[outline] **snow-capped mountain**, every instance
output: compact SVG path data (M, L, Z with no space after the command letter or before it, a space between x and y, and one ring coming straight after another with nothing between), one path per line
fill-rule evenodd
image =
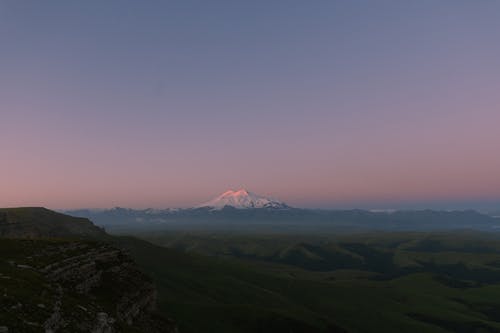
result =
M206 207L218 210L222 209L227 206L239 209L260 208L265 208L282 209L289 208L289 206L282 202L272 200L268 198L257 195L248 191L244 189L241 189L237 191L230 190L225 192L219 196L213 199L202 204L197 206L197 208L202 208Z

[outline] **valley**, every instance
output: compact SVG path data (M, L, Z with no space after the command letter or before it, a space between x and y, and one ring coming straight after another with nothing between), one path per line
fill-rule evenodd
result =
M498 236L479 233L458 232L442 234L415 233L354 235L340 237L262 236L220 235L208 234L144 237L157 243L191 254L199 262L194 266L184 266L178 273L182 279L169 269L162 270L150 262L149 270L158 272L158 284L165 285L174 278L176 287L182 284L196 286L196 294L191 290L184 295L182 305L193 311L207 312L221 319L212 324L209 320L200 325L190 324L186 329L199 333L210 326L210 331L235 331L234 324L242 332L257 331L254 325L261 323L259 330L266 331L263 327L271 327L272 318L280 322L282 326L275 326L272 331L287 332L300 332L296 320L306 325L302 331L333 332L500 332L500 318L495 310L500 304L500 243ZM179 307L169 302L167 307L175 308ZM252 319L248 319L248 313L252 313Z
M2 209L3 218L0 222L0 287L3 292L1 304L5 310L0 317L0 326L9 327L10 331L35 331L45 326L56 332L72 331L119 332L170 332L402 332L500 332L500 234L465 229L450 231L382 231L332 232L327 229L314 233L278 232L214 230L209 228L205 230L135 230L111 235L88 221L39 208Z

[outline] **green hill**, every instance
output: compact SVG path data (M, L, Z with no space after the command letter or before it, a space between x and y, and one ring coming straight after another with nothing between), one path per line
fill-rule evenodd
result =
M25 207L21 208L0 208L0 237L15 238L78 238L83 239L87 238L98 239L105 239L109 237L102 228L97 227L89 220L85 218L74 217L49 210L44 208L34 207Z
M500 282L500 242L496 235L463 232L459 233L379 233L338 237L286 235L279 236L228 234L166 235L153 237L157 242L174 245L177 250L163 249L129 238L121 238L122 245L130 249L133 256L154 279L159 287L160 307L178 319L180 329L186 332L455 332L500 332ZM189 254L178 254L181 243ZM197 249L205 255L196 255Z
M174 318L180 333L259 332L461 332L465 333L500 332L500 237L493 233L488 234L475 232L334 234L300 234L186 233L156 233L142 236L158 244L131 237L112 237L86 220L77 219L38 208L1 209L3 235L25 239L0 238L0 309L0 326L10 327L11 331L34 332L45 326L56 332L83 331L97 325L112 325L115 332L175 332L175 327L165 317ZM157 297L158 312L151 311ZM65 321L57 321L58 313Z

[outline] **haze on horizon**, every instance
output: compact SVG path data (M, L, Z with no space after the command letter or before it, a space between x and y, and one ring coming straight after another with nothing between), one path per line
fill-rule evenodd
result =
M228 189L244 188L298 207L367 208L495 206L500 200L500 156L498 152L500 115L500 2L449 1L198 1L188 0L163 2L109 1L8 1L0 1L0 206L44 206L55 208L112 207L189 207L205 201Z

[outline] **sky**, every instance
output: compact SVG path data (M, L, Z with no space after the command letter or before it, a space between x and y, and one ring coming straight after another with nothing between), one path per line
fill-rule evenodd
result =
M0 0L0 206L44 206L55 209L93 207L190 207L230 189L244 188L300 207L349 208L441 207L500 204L500 1L422 0L275 1L271 0L88 1L36 1Z

